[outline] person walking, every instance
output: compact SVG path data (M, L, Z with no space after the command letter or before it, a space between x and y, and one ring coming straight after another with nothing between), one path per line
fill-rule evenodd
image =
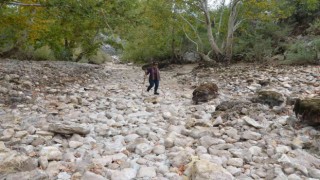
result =
M159 86L160 78L160 74L158 66L158 63L157 62L153 62L152 65L152 67L147 68L147 70L145 72L145 77L143 78L146 78L148 74L149 76L149 85L147 89L148 93L150 91L153 86L155 86L154 90L154 94L156 95L160 95L159 94L157 91Z

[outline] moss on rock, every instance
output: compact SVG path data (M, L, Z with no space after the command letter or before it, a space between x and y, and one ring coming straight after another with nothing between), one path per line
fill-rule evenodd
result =
M301 115L301 120L306 123L312 125L320 125L320 98L313 98L309 99L306 99L302 100L298 99L295 104L293 110L295 112L296 116Z

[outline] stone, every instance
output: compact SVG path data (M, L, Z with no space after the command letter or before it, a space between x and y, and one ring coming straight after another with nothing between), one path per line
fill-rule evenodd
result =
M56 124L49 124L48 130L55 133L68 135L75 134L86 135L90 133L90 129L87 129L86 127L76 124L62 124L58 123Z
M192 99L195 104L198 104L198 102L207 102L217 97L218 95L218 86L216 84L212 83L204 83L206 84L202 84L195 89L192 94L194 94L193 95Z
M230 158L227 163L228 165L238 167L242 167L243 165L243 159L239 158Z
M288 180L301 180L303 179L298 176L299 175L294 174L290 174L288 177Z
M83 142L75 141L69 141L69 147L75 149L81 147L83 144Z
M200 145L205 147L208 148L213 145L222 144L226 143L225 142L224 140L217 138L216 138L209 136L205 136L201 138L200 137L199 143L200 141Z
M192 168L190 178L196 180L219 179L228 180L233 180L234 178L232 174L225 169L220 165L210 162L206 160L200 160L196 162Z
M89 171L86 171L81 178L81 180L107 180L107 178L105 178L102 176Z
M43 147L40 152L40 156L44 156L48 158L47 159L50 161L51 160L61 160L62 158L62 153L57 147L51 146L47 146L49 147Z
M161 145L158 145L154 147L152 151L154 152L152 153L155 153L157 155L164 154L165 152L165 146Z
M57 177L58 177L58 180L70 180L71 179L71 175L70 175L66 172L60 172Z
M1 158L0 165L0 174L5 173L12 173L22 171L31 171L37 168L38 166L38 162L37 160L24 155L17 154L14 152L12 152L3 158Z
M129 168L124 168L126 169L122 169L121 171L113 171L111 176L111 180L128 180L135 179L137 172L135 169Z
M263 128L263 126L253 119L247 116L244 116L242 119L247 123L252 126L256 128Z
M151 178L156 177L157 173L156 175L156 169L153 167L141 166L138 172L137 177L140 178Z
M145 143L140 143L142 144L138 144L135 149L135 153L136 153L142 156L146 155L150 153L151 153L152 149L152 148L149 144Z
M20 172L12 174L7 175L5 179L8 180L45 180L49 179L49 177L47 173L42 170L38 169L35 169L35 170L23 172Z
M252 101L256 103L266 104L270 106L271 107L275 106L279 106L285 102L285 100L282 94L274 91L258 91L257 93L257 97L253 98Z
M320 170L318 169L313 168L309 168L308 170L309 174L309 176L316 179L320 179Z
M300 116L302 121L307 124L316 126L320 125L320 98L313 98L309 99L305 99L303 100L297 99L293 109L294 113L295 111L296 116Z
M259 154L262 152L262 148L261 148L257 146L253 146L249 148L250 153L255 156L261 155Z
M261 139L261 136L263 136L259 133L251 131L247 131L243 133L242 137L243 139L252 140L257 140Z
M39 159L39 164L42 169L46 169L47 168L49 163L47 157L45 156L41 156Z

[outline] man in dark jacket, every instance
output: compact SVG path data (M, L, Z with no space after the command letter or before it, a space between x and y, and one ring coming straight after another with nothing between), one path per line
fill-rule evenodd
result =
M150 84L147 89L148 93L152 87L155 86L154 90L154 94L156 95L160 95L159 94L157 91L159 86L160 76L158 65L158 63L157 62L153 62L152 65L152 67L149 67L145 72L145 79L148 74L149 76L149 84Z

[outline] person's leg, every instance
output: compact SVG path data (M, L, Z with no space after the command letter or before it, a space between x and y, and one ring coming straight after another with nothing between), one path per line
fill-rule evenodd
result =
M155 85L154 94L158 94L156 95L160 94L157 92L159 85L159 80L156 80L154 81Z
M148 93L149 91L154 85L154 81L153 80L149 80L149 84L150 84L148 88L147 89Z

